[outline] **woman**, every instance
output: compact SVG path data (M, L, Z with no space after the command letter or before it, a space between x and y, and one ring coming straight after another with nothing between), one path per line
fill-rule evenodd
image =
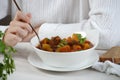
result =
M22 8L23 12L17 11L16 6L15 6L12 1L11 13L13 20L11 21L9 26L5 33L4 40L5 43L12 46L16 45L18 42L25 41L29 41L34 35L32 31L32 30L28 24L29 23L31 22L33 26L36 26L43 22L45 22L45 23L41 25L41 27L40 31L43 32L52 31L50 32L57 31L66 31L66 29L70 31L77 31L84 30L97 29L100 33L100 39L99 44L97 48L102 49L107 49L112 47L113 46L119 45L120 47L120 35L118 35L120 30L120 18L119 13L120 15L120 8L119 10L120 4L120 0L16 0ZM36 30L40 29L37 26ZM15 14L16 12L16 16L14 17L13 17ZM44 29L42 28L44 25ZM50 26L52 25L53 27ZM58 27L57 29L55 28Z

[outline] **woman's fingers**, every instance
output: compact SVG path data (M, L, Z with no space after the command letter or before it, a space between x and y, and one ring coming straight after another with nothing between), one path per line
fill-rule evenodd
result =
M36 35L35 32L31 31L33 32L29 33L25 38L24 37L22 41L27 42L31 40L31 38L35 36ZM39 27L40 26L38 26L34 28L37 33L38 33Z
M26 14L26 15L21 12L22 11L17 11L17 15L16 13L14 20L20 21L28 23L30 23L31 15L30 14Z
M22 39L21 38L17 36L12 34L13 33L8 33L10 34L5 35L4 41L7 45L11 46L15 46L17 43L22 41Z
M16 14L16 15L13 21L11 21L10 26L6 32L5 31L4 42L8 45L13 46L17 44L17 43L22 41L32 33L32 29L29 25L31 17L31 14L30 13L26 14L24 14L20 11L19 10Z
M28 35L28 30L20 28L21 27L13 27L15 28L10 28L8 31L8 33L10 33L18 36L22 38L22 39Z
M31 20L32 17L30 13L27 13L26 16L28 16Z
M10 27L16 27L14 26L19 27L20 27L29 31L30 32L32 32L32 28L30 27L28 23L17 21L13 20L12 22L11 20Z
M17 43L22 41L28 34L28 30L23 29L19 27L11 27L13 28L9 27L5 34L4 39L4 41L7 45L12 46L16 45Z

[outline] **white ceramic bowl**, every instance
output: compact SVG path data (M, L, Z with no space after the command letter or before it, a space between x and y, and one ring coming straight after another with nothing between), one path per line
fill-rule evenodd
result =
M36 47L38 44L38 40L36 36L31 39L31 43L33 48L34 48L34 50L41 59L43 62L45 64L56 67L70 67L84 64L84 63L87 59L92 58L92 54L94 54L94 50L96 47L98 43L99 35L98 31L94 30L90 30L92 31L86 31L85 33L87 34L86 37L88 40L92 42L94 46L91 48L87 50L72 52L61 52L63 53L57 52L50 52L41 50L36 48ZM40 38L41 40L46 37L51 38L52 36L56 36L57 35L61 37L61 38L65 38L72 35L74 33L64 33L66 34L62 33L58 33L54 34L50 33L51 34L45 33L47 34L40 34Z

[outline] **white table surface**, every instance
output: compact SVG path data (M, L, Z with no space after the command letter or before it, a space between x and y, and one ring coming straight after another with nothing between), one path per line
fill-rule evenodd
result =
M86 69L77 71L69 72L55 72L43 70L37 68L31 65L27 60L28 56L32 53L34 53L33 49L32 48L29 43L21 43L19 44L15 47L17 51L17 52L18 53L14 54L14 58L16 66L16 71L8 77L8 80L120 80L120 77L113 75L108 75L104 73L97 71L91 68Z

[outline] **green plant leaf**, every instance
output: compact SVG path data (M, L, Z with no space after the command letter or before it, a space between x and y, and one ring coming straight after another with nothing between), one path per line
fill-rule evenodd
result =
M7 80L7 76L13 73L15 69L15 66L14 61L12 57L12 53L15 53L16 51L13 47L9 46L7 46L2 40L2 36L3 38L4 32L3 34L1 30L0 32L0 54L2 54L4 58L2 62L0 62L0 80Z

